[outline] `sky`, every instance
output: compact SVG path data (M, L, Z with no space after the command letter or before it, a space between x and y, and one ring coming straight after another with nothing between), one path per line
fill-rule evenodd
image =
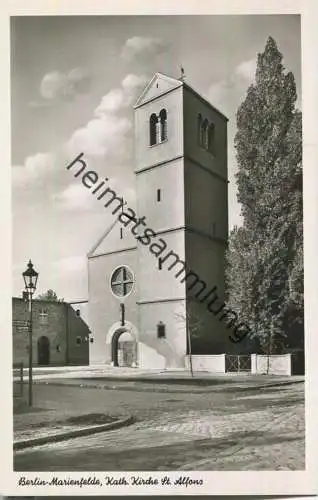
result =
M87 298L87 254L111 222L110 216L100 202L65 168L82 151L90 168L110 179L109 184L134 207L133 105L154 73L159 72L179 79L181 64L185 71L185 80L228 118L229 228L241 224L240 209L236 196L234 139L236 128L236 112L254 78L258 52L263 52L267 38L272 35L282 53L285 68L295 75L298 97L297 105L301 108L301 62L300 17L295 15L231 16L33 16L11 18L11 96L12 232L13 294L20 297L24 284L21 276L30 257L39 273L38 292L42 293L51 288L63 299L73 301Z

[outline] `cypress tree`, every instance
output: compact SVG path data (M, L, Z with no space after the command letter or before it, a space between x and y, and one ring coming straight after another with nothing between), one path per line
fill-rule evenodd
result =
M251 327L253 337L257 338L264 352L280 352L284 347L300 345L303 334L303 282L302 177L302 116L295 106L297 95L293 74L286 71L282 63L282 57L273 38L269 37L264 52L258 55L255 83L248 88L246 97L237 111L237 129L235 144L238 168L237 179L238 195L244 225L231 231L228 253L227 286L229 303Z

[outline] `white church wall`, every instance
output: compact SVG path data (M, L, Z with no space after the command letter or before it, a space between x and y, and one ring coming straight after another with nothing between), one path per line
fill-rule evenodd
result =
M145 344L152 348L165 358L167 368L176 368L184 366L184 357L186 353L186 326L185 321L179 316L185 309L185 304L183 300L177 301L169 301L143 304L139 304L139 316L140 320L139 325L139 340ZM160 321L164 322L165 328L166 338L157 338L157 325Z
M137 174L137 191L138 217L146 216L147 226L152 228L153 230L158 231L169 229L173 227L179 227L184 225L184 180L183 159L177 159L164 165ZM157 190L160 189L160 201L157 200ZM153 147L160 149L164 144L160 144Z
M142 106L135 111L135 139L136 171L154 164L172 159L183 154L183 106L182 89L180 87L159 98L154 101ZM149 120L152 113L156 113L158 115L163 107L167 112L167 122L168 140L162 144L150 147L149 144Z
M120 252L89 259L89 323L94 341L90 346L90 364L103 364L107 362L106 349L106 336L113 323L120 320L120 300L113 295L110 288L110 278L115 268L121 265L127 265L133 272L136 276L137 270L137 266L136 251L130 250L125 252ZM130 295L124 299L125 307L125 319L135 325L137 324L136 286L134 287Z
M175 263L176 259L172 256L162 263L162 267L160 270L158 260L150 251L148 247L139 244L138 249L139 277L138 281L139 301L169 299L185 298L185 284L180 282L186 273L183 273L176 279L176 274L183 268L182 264L177 264L169 271L169 267ZM184 231L177 231L168 233L161 235L163 240L167 243L167 249L161 255L163 258L171 250L177 254L182 259L184 259Z
M117 252L129 248L136 247L136 239L129 229L122 225L118 220L115 225L100 243L94 251L93 254L94 256L101 255L115 251ZM109 207L104 209L106 210L108 215L111 215L111 212L118 206L118 202L114 201ZM110 198L105 199L105 202L110 199ZM118 216L120 212L118 212L117 215ZM120 196L120 193L117 194ZM102 203L102 200L99 201Z
M166 365L166 361L165 357L159 354L154 348L150 347L144 343L140 342L138 344L138 353L139 367L145 369L165 369Z
M175 85L179 87L135 109L135 135L137 215L146 218L146 226L159 233L152 243L161 238L167 243L168 248L160 256L165 257L168 249L174 252L211 287L216 286L221 299L224 291L224 247L211 237L227 238L227 184L220 181L219 176L227 179L226 152L226 120L217 111L210 109L204 101L182 86L179 81L158 77L147 95L154 97L167 88ZM187 343L186 322L180 320L180 314L185 316L186 297L186 284L179 281L183 276L175 277L176 272L182 268L177 264L171 271L166 268L174 261L173 257L162 263L162 270L158 265L158 260L149 250L150 245L139 244L136 250L123 251L128 247L136 246L136 241L129 229L123 232L122 238L119 223L96 248L95 255L109 253L89 260L89 323L95 340L91 347L91 363L105 363L111 360L111 349L106 350L106 336L111 326L120 319L119 302L110 292L109 281L113 270L120 265L128 265L136 276L136 286L133 292L125 301L126 310L125 319L136 326L138 333L139 366L158 368L180 368L185 366L186 347ZM216 126L216 148L213 156L198 146L198 112ZM155 146L149 146L149 120L152 113L158 114L164 108L167 113L167 140ZM220 343L224 342L224 327L206 307L199 312L202 316L204 332L214 338L217 352L226 352L226 348L220 351ZM166 325L166 338L157 338L157 325L160 320ZM194 165L193 159L211 171L212 175ZM212 238L198 236L201 231ZM156 197L160 189L160 202Z

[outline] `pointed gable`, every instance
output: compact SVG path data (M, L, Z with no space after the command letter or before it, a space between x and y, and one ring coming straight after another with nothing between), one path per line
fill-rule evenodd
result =
M127 228L116 219L115 220L102 235L91 249L87 255L88 258L95 257L105 254L119 251L138 246L137 245L136 238L131 232L131 226L128 226Z
M150 81L137 101L134 108L136 108L158 96L159 96L173 89L181 87L184 83L182 81L169 77L160 73L156 73Z

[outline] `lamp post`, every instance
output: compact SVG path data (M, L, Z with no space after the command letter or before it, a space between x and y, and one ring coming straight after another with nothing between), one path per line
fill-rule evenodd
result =
M36 288L38 277L38 273L34 269L30 259L26 270L22 273L25 285L25 290L28 302L29 310L29 321L28 325L29 339L29 398L29 406L32 406L32 367L33 363L32 332L32 298Z

